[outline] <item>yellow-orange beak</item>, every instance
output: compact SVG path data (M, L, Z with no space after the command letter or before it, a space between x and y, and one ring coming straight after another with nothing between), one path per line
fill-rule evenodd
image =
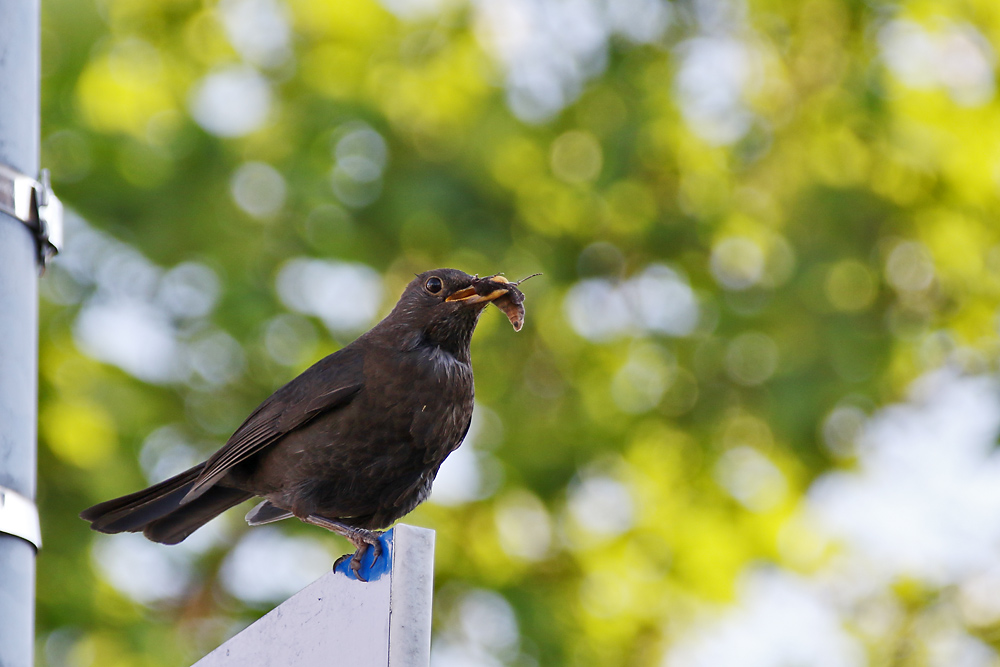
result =
M462 302L468 304L491 302L509 293L507 289L497 289L485 295L478 294L474 285L470 287L460 290L449 296L444 300L451 302ZM481 280L497 283L508 283L509 281L502 276L494 276Z

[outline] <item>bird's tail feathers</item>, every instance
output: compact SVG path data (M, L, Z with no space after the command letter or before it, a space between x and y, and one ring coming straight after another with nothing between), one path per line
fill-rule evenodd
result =
M237 489L215 485L193 500L189 501L162 517L146 524L142 530L144 535L152 541L164 544L177 544L203 525L223 512L253 497L251 493Z
M253 496L245 492L225 487L214 487L197 499L182 504L182 500L197 479L205 464L200 464L184 472L140 491L100 503L81 512L80 517L90 522L93 529L102 533L142 532L151 540L167 544L174 544L182 540L199 527L222 512Z

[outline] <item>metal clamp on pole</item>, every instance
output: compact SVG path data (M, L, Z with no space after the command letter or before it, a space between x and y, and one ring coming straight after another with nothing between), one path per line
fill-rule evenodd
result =
M63 208L61 203L51 190L48 170L42 170L40 182L7 166L0 164L0 211L18 219L28 227L36 239L38 248L38 259L43 268L51 258L63 247Z
M8 488L0 486L0 533L4 533L19 537L31 543L37 550L41 548L41 537L39 515L35 502Z

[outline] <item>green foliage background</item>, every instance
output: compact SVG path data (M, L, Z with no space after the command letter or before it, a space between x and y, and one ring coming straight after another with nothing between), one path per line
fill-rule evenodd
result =
M412 274L438 265L510 276L544 272L526 285L527 325L515 335L495 310L486 313L474 342L478 402L488 409L481 450L498 485L480 499L452 505L426 503L405 521L437 529L437 638L454 635L460 601L471 590L499 591L515 610L521 639L497 660L510 664L655 665L704 610L732 603L741 572L761 561L804 574L821 567L836 545L806 557L809 531L790 523L811 480L833 468L853 466L849 443L824 440L824 425L838 405L868 413L901 397L911 380L949 360L981 372L996 362L1000 261L997 193L1000 122L991 68L983 90L966 95L962 77L909 81L888 65L882 41L889 21L909 20L933 37L954 28L974 30L989 67L1000 32L1000 6L989 0L956 3L752 0L741 4L673 2L670 26L650 44L612 36L606 56L564 108L541 122L521 121L507 105L502 65L486 45L473 5L456 1L414 18L402 19L372 0L287 0L291 55L276 65L256 65L274 95L266 121L247 135L226 138L206 132L191 116L192 95L204 75L242 60L209 0L48 0L43 7L43 158L60 196L88 225L117 239L164 272L194 262L215 272L219 296L211 311L176 322L178 341L192 345L220 333L237 343L238 371L220 380L189 374L149 382L85 354L73 339L79 312L99 288L58 262L43 280L39 482L45 546L38 559L38 660L40 665L187 665L275 603L242 601L219 583L226 556L246 530L237 511L221 520L223 536L191 559L185 589L143 605L114 587L94 564L113 537L95 535L75 516L84 506L147 484L139 454L151 434L168 425L203 456L214 450L261 399L316 359L350 341L356 332L330 330L316 317L289 314L275 286L279 270L292 257L363 263L384 276L383 315ZM677 79L693 39L710 37L697 12L711 5L740 18L730 30L753 55L739 101L750 125L732 140L708 140L685 111ZM632 326L589 337L570 321L572 294L581 285L620 286L655 265L669 266L698 301L699 323L679 335ZM382 136L389 150L378 197L364 205L345 205L330 186L337 141L360 120ZM740 502L718 480L718 461L735 447L750 447L780 473L782 491L766 503ZM267 164L283 177L286 190L280 209L254 217L231 197L233 174L247 162ZM629 495L620 529L589 526L572 507L573 494L591 479L612 480ZM864 643L874 664L925 664L918 625L905 622ZM906 619L919 619L944 593L926 582L902 580L893 585ZM304 331L290 357L274 358L266 338L277 320ZM305 526L287 525L288 534L322 540L334 556L348 546ZM982 641L1000 648L993 622L979 626L954 616ZM582 301L600 324L602 301ZM639 288L639 300L668 298Z

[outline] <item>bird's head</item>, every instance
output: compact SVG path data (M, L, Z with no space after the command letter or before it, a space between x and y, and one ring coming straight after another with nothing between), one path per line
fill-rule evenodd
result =
M487 305L494 302L506 314L515 330L520 330L524 318L523 296L515 285L501 276L479 278L455 269L437 269L419 274L410 282L387 320L420 336L423 341L443 348L455 354L467 353L471 338L480 315Z

